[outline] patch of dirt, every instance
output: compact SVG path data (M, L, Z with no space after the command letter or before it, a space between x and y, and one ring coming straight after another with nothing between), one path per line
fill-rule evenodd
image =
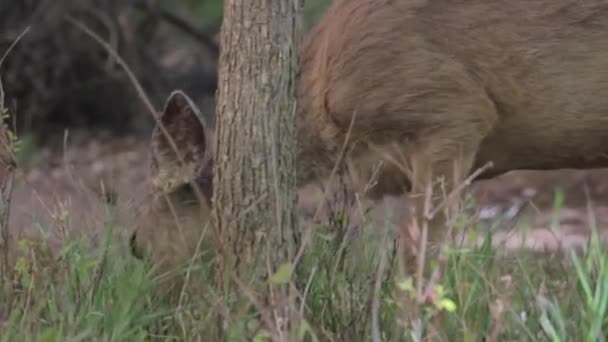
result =
M592 232L593 227L597 228L604 242L608 242L608 232L605 228L608 222L608 169L586 170L519 171L506 174L491 180L481 181L472 187L480 206L480 219L486 221L500 219L504 220L507 226L514 226L517 222L521 229L501 230L494 235L494 244L502 244L508 250L517 249L522 243L527 248L538 250L556 250L560 248L569 248L584 249Z
M133 219L134 210L144 191L147 168L147 144L132 137L116 138L100 136L94 138L80 133L74 140L68 139L63 150L45 148L35 154L42 156L35 166L20 169L16 176L11 206L10 227L14 235L27 234L36 234L42 231L48 233L54 242L68 237L71 233L99 235L110 222L116 222L115 230L124 233L128 232Z
M79 133L73 138L68 139L64 149L46 148L36 152L39 160L37 164L20 170L17 176L12 201L10 226L15 235L48 232L55 242L74 233L98 236L108 224L108 220L116 221L115 230L124 237L131 231L135 209L144 192L148 165L148 142L132 137L91 136L87 133ZM495 244L501 244L508 249L517 249L523 242L526 247L536 249L566 247L583 247L590 232L589 226L596 224L600 229L608 220L608 169L590 170L528 171L512 172L496 178L475 183L471 188L476 197L476 208L481 222L496 222L499 218L504 220L503 228L513 226L515 221L529 227L524 238L524 231L502 229L495 234ZM388 198L371 212L371 219L380 224L387 214L383 207L396 214L390 221L398 224L406 204L404 197ZM302 223L310 222L321 197L315 188L310 187L300 190L300 206ZM552 214L556 187L564 191L563 208L558 217ZM370 203L362 200L362 208Z

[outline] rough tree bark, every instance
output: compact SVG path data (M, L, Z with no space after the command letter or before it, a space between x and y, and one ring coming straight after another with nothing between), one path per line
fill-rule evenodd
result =
M296 78L297 72L297 45L299 30L299 0L238 1L226 0L224 4L224 15L221 37L217 108L217 145L215 150L216 160L214 175L213 221L224 239L220 271L224 284L233 282L235 274L249 284L252 271L263 271L255 276L263 278L276 270L277 266L293 259L295 245L293 235L296 230L295 153Z

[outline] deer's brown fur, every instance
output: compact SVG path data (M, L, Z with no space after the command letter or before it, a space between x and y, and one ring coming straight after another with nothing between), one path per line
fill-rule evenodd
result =
M386 161L370 194L375 197L407 191L415 194L423 191L432 181L430 175L446 177L448 188L490 161L494 165L476 179L490 178L517 169L593 168L608 167L608 0L510 0L335 0L318 23L303 40L300 53L297 175L299 186L326 177L338 159L344 139L350 134L346 159L349 171L360 188L369 178L378 162ZM167 130L179 139L178 147L190 151L193 146L204 146L190 162L188 177L199 182L212 174L211 151L203 141L212 141L212 128L200 126L201 131L181 130L175 120L192 120L195 110L185 94L175 92L168 101ZM153 216L169 217L161 202L151 200L142 222ZM175 179L180 175L176 163L168 158L159 168ZM137 235L137 239L149 240L161 230L172 230L163 223L154 225L157 229ZM409 176L388 160L401 160L405 156L413 172ZM209 215L196 210L196 231ZM431 228L440 238L443 225L440 219ZM177 184L162 189L162 194L174 194ZM152 155L167 155L171 152L155 147ZM459 160L456 178L452 175L453 163ZM151 197L161 199L158 191Z

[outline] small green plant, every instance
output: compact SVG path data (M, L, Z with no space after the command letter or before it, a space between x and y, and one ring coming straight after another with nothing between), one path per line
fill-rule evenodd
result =
M482 339L496 340L601 341L607 327L606 309L608 294L607 253L595 238L585 255L540 254L524 251L502 257L490 243L490 235L482 245L448 249L444 279L434 287L428 298L422 298L420 324L406 329L398 324L397 305L393 290L398 287L407 292L413 289L411 281L397 281L390 231L369 225L361 228L358 236L343 244L330 240L339 236L318 230L297 270L284 265L268 281L282 283L289 280L300 292L302 318L293 328L300 341L368 339L376 333L382 339L422 340L434 315L443 313L442 325L434 327L443 340L474 341ZM5 296L0 297L0 314L3 326L0 335L1 341L95 339L114 341L141 341L153 338L164 340L195 340L217 336L216 314L222 312L230 316L231 334L235 339L269 340L259 319L265 314L246 303L220 297L209 279L194 278L190 281L203 286L202 293L188 292L179 300L163 300L154 290L164 277L152 278L150 266L130 258L124 245L114 238L109 227L99 243L85 236L66 241L58 253L50 256L44 253L44 242L20 239L12 247L21 254L12 265L16 276L13 281L2 281L3 292L9 285L14 288L11 304ZM201 266L204 274L213 267L213 260ZM339 245L344 246L340 263L335 256Z

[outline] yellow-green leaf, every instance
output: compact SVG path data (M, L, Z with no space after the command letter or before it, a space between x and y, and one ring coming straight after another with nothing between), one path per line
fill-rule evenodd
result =
M253 341L256 342L265 342L270 341L264 332L261 332L254 336Z
M437 285L435 289L437 296L437 297L441 298L445 294L445 290L443 286L441 285Z
M293 266L291 263L287 262L279 266L276 272L271 276L270 281L275 284L280 285L282 285L288 283L291 277L293 270Z
M456 309L457 308L455 303L450 299L446 298L442 299L441 299L438 304L439 309L445 310L449 312L454 312Z
M298 328L298 336L299 340L304 340L307 334L313 335L313 332L310 326L307 321L303 320L300 324Z
M397 283L397 287L403 291L408 292L414 291L413 282L412 276L407 278Z
M48 329L43 332L39 338L39 341L44 342L57 342L61 340L60 335L58 331L54 329Z

